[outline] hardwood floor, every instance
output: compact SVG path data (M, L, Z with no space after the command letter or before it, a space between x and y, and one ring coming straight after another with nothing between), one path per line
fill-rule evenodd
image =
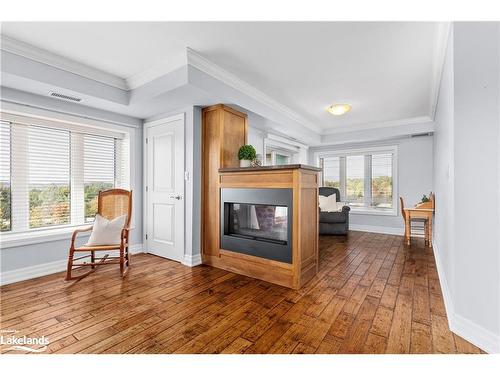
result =
M61 273L1 287L1 329L17 329L17 336L37 337L44 335L50 340L48 351L52 353L480 353L479 349L449 331L444 305L432 250L415 241L410 248L403 246L403 237L359 232L351 232L347 240L341 237L320 237L320 273L299 291L289 289L206 266L191 268L150 255L142 254L134 256L128 277L122 280L116 267L104 268L78 282L66 283Z

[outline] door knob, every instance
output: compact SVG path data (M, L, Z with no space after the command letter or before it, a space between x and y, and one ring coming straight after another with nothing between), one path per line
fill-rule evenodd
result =
M169 197L171 199L181 200L182 199L182 195L180 195L170 194Z

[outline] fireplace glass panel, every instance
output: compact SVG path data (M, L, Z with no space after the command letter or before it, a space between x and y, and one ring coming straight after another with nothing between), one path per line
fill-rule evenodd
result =
M288 208L285 206L281 206L257 204L235 203L226 203L226 207L228 218L225 234L230 236L287 245L288 231Z

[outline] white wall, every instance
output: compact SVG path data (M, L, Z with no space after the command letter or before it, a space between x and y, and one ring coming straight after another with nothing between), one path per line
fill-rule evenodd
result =
M29 245L4 248L0 249L0 270L3 275L6 271L9 278L19 270L29 267L37 267L44 264L57 262L67 259L71 233L68 233L65 239ZM53 99L28 94L22 97L22 104L32 106L26 109L27 113L32 113L39 108L100 120L107 121L114 123L127 121L132 127L143 121L121 115L116 115L109 112L92 109L88 109L84 106L78 106ZM130 245L140 245L142 241L142 146L142 126L134 129L136 137L132 140L131 149L135 162L135 172L131 177L131 184L134 188L133 205L134 216L133 221L134 229L130 232ZM2 91L2 100L9 99L8 94L9 90Z
M435 161L436 187L436 215L434 248L447 309L450 328L456 333L489 352L500 352L500 179L500 28L498 23L455 23L450 37L439 97L436 119L436 157Z
M350 143L326 147L319 147L311 148L309 152L309 164L316 165L316 160L314 160L314 153L320 151L347 150L345 149L374 147L392 145L398 145L398 158L397 162L398 172L397 180L398 184L398 202L397 215L392 216L384 215L355 213L351 210L350 219L351 229L370 230L398 234L404 233L404 224L401 216L399 204L399 196L403 197L406 206L411 206L419 202L423 194L429 194L433 189L433 136L422 137L406 138L395 140L364 143Z

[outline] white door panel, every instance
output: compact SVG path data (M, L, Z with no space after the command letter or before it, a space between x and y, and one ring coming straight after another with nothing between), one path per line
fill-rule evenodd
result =
M147 252L170 259L181 261L184 253L184 124L184 120L177 117L177 119L171 121L167 120L163 123L146 127L146 178L147 191L146 202L147 219L146 230L147 238L146 242Z

